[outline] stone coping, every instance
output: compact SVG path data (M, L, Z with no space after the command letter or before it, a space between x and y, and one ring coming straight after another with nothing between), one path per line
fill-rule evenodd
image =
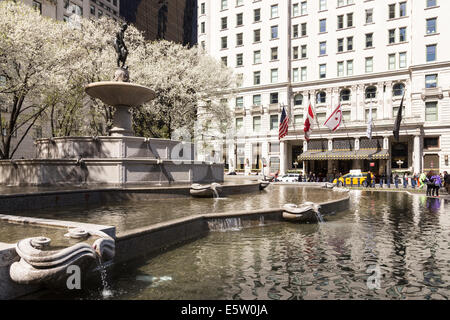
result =
M114 238L116 237L115 227L113 226L100 225L87 223L67 221L51 219L47 219L30 217L16 216L10 215L0 214L0 221L17 224L25 224L38 226L60 228L82 228L88 230L102 231Z
M82 162L93 164L101 164L108 163L115 164L127 162L128 163L137 163L160 164L189 165L201 165L222 166L222 163L214 163L202 161L194 160L184 160L162 159L143 157L134 157L132 158L82 158ZM66 164L77 165L78 161L76 158L63 159L45 158L37 158L33 159L20 159L4 160L0 160L0 165L27 164L50 164L48 165Z
M71 136L69 137L42 138L34 140L38 143L40 142L63 141L84 141L101 140L106 141L111 140L109 141L120 140L151 141L175 143L179 143L192 144L191 142L182 141L166 139L162 138L151 138L132 136L99 136L95 137L91 136Z

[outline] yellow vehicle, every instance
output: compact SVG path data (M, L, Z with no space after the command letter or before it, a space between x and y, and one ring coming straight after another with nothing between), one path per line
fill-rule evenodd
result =
M357 186L359 181L360 186L367 187L368 183L367 178L368 172L352 172L342 176L339 179L339 183L336 178L335 180L334 178L333 183L339 185L337 186L341 186L345 185L349 186L353 184L353 186Z

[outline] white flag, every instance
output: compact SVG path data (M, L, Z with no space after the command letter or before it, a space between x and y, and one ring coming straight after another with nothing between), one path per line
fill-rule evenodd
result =
M372 139L372 129L373 125L372 110L372 104L370 104L368 120L367 127L367 137L370 139Z
M334 132L335 131L338 129L342 121L342 114L341 105L339 104L338 106L332 113L328 118L324 124L326 126L331 130Z

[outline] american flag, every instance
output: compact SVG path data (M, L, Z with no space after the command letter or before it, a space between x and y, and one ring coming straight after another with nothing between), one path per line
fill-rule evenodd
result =
M283 107L282 114L280 119L279 132L279 141L282 138L287 135L288 130L288 126L289 118L286 113L284 106Z

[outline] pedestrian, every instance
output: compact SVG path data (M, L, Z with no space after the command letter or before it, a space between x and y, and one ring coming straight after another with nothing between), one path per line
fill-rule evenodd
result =
M419 177L419 189L421 189L425 186L427 178L427 175L423 172L422 172Z
M404 173L403 178L403 187L406 188L407 188L408 180L407 175L408 174Z
M367 182L366 188L371 187L372 182L371 179L372 181L372 176L370 170L367 174L366 181L367 179L366 183Z
M398 188L399 181L399 177L398 174L395 174L394 181L396 189L397 188Z
M374 188L375 188L376 180L375 175L371 172L369 170L371 177L371 183L372 181L371 187Z
M439 190L441 187L442 183L441 176L438 174L437 174L433 176L432 177L433 182L432 195L435 196L439 197Z
M383 188L383 184L385 183L386 176L384 172L381 174L380 181L380 188Z
M429 172L426 177L427 192L427 196L432 196L432 192L434 187L433 179L434 173L433 175L433 171L429 171Z
M448 194L450 194L450 176L447 171L444 171L444 181L445 187L446 189Z

